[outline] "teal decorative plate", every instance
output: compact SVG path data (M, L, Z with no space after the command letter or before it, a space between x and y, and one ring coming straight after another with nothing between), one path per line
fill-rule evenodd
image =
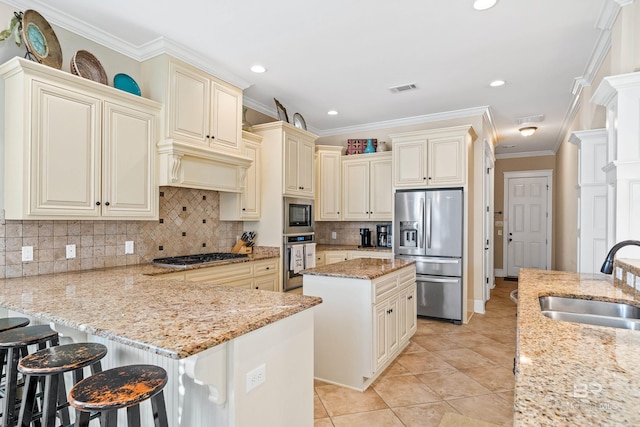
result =
M56 35L49 23L39 13L34 10L29 9L24 12L22 16L22 25L23 39L29 52L42 64L55 68L60 69L62 65L62 53L60 45Z
M135 95L141 96L141 91L138 85L133 78L123 73L119 73L114 76L114 87L121 90L131 93Z

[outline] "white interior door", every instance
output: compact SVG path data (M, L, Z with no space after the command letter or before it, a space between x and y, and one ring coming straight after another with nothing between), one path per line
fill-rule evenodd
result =
M507 220L508 226L506 236L507 276L517 276L520 268L527 268L548 269L550 265L550 253L549 246L551 220L550 215L550 176L542 175L538 176L511 176L506 179L508 215Z

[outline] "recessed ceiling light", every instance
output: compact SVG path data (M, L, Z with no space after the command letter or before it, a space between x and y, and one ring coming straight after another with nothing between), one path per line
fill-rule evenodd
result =
M335 110L331 110L326 114L331 115L336 115L339 113Z
M254 65L251 67L251 71L255 73L262 73L266 72L266 68L264 66L260 65Z
M520 128L519 131L521 134L521 135L526 137L529 136L533 135L537 129L537 127L522 127L524 128Z
M504 85L506 82L503 80L495 80L490 83L491 88L492 87L498 87Z
M486 10L494 6L497 2L497 0L475 0L473 4L474 9L479 11Z

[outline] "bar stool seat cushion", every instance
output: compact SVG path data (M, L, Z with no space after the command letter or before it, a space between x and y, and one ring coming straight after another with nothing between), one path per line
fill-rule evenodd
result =
M135 405L160 393L167 382L167 373L162 367L151 365L130 365L107 370L84 379L74 386L69 393L69 402L72 407L85 411L110 411Z

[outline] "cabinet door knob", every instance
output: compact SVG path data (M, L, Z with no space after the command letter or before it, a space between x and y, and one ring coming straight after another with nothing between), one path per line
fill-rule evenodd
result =
M426 180L428 178L424 177L423 176L423 180Z
M109 202L105 202L105 206L109 206L111 204Z
M210 137L210 135L206 135L206 138L209 139Z
M101 204L98 200L96 203L96 206L100 206Z
M215 136L213 135L211 135L211 139L215 139Z
M266 267L266 270L269 270L270 268L271 267Z
M242 208L242 211L246 211L246 208Z
M414 297L412 295L410 296L408 296L408 300L410 300Z
M430 177L427 179L431 180L433 178Z

